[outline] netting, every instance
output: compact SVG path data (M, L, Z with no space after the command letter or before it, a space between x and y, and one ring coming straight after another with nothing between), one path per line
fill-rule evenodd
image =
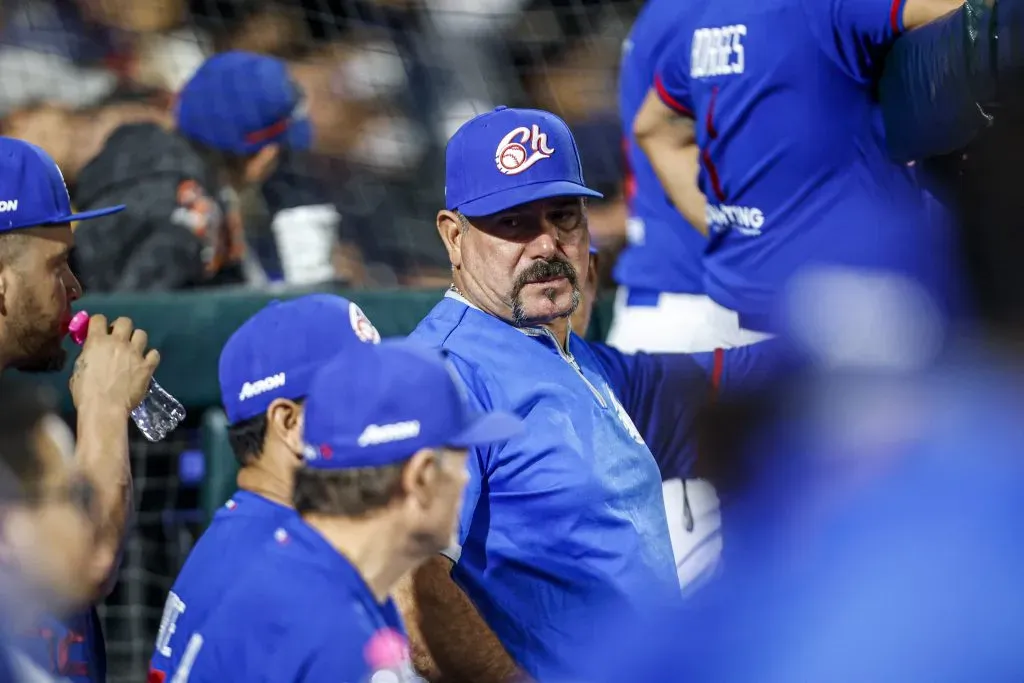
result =
M448 282L448 265L432 220L443 199L443 142L466 118L500 104L540 107L562 115L577 135L588 181L613 201L620 197L621 171L615 88L620 47L641 0L307 0L288 2L249 0L7 0L0 10L0 113L4 133L34 141L56 157L73 192L76 176L117 126L136 121L166 122L173 95L205 57L216 51L241 48L286 59L308 99L309 114L316 131L316 146L301 165L301 174L314 177L341 214L341 250L334 263L343 280L355 287L435 285ZM204 523L194 470L197 461L199 409L190 408L190 422L161 444L148 444L133 430L132 460L138 510L117 588L101 609L109 653L111 683L143 680L166 592ZM300 166L287 166L264 187L263 203L270 204ZM255 208L245 226L257 250L269 229Z

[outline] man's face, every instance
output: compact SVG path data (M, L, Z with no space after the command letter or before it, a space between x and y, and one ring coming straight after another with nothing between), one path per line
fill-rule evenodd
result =
M18 571L18 578L43 609L62 614L81 606L91 598L93 587L91 580L96 517L95 502L91 483L76 466L73 456L73 438L69 430L58 417L49 414L37 428L33 439L40 461L42 472L37 482L26 491L26 502L7 510L4 521L4 542Z
M81 296L81 285L70 270L68 259L74 236L69 225L31 228L5 238L16 240L10 249L3 250L5 262L0 265L3 293L0 309L4 328L3 353L9 365L23 371L40 372L61 370L66 360L66 353L62 347L62 340L72 315L71 304Z
M589 238L585 205L581 199L564 197L535 201L491 216L468 219L471 225L461 237L459 253L461 280L466 287L473 290L477 303L490 304L493 313L519 326L543 324L572 314L579 305L581 284L587 278Z

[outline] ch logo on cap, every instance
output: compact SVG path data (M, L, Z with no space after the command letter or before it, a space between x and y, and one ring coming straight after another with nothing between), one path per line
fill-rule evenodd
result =
M543 159L550 158L555 150L548 145L547 135L541 132L539 126L535 124L529 128L522 126L511 131L500 141L496 151L495 160L498 170L505 175L516 175L525 171Z

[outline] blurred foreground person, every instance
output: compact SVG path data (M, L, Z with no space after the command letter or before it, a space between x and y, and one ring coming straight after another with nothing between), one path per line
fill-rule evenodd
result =
M294 504L298 513L267 538L267 547L225 597L199 631L192 635L175 679L201 683L325 683L375 681L414 682L403 623L390 594L399 578L452 543L466 481L468 448L502 442L522 432L521 421L509 413L471 410L461 382L439 353L393 342L346 352L319 371L309 390L304 432L307 462L295 475Z
M359 308L345 298L328 294L313 294L282 302L272 302L245 322L228 340L220 356L219 373L222 401L229 422L228 437L240 468L237 478L238 490L220 509L190 553L167 598L150 666L149 683L159 683L172 676L181 662L189 635L201 627L208 615L242 573L251 566L273 531L295 515L291 502L295 471L303 462L304 443L302 436L306 398L315 372L333 358L365 344L380 342L379 334Z
M81 295L81 286L69 267L68 258L75 241L71 226L122 211L124 206L99 208L89 212L73 213L60 169L43 150L22 141L0 137L0 370L13 369L29 372L59 371L65 364L66 352L61 345L73 313L71 306ZM111 326L102 314L90 318L89 335L76 362L70 386L77 417L75 460L96 487L96 536L91 536L94 559L85 572L92 591L78 607L102 599L113 586L119 552L132 504L132 483L128 452L128 426L130 411L142 401L159 361L159 353L147 349L148 335L126 318L118 318ZM49 620L30 632L29 639L42 639L43 645L29 649L42 657L37 664L80 683L105 681L105 655L102 632L94 608L60 622Z
M4 378L0 383L0 504L4 508L0 524L0 606L5 632L20 632L37 627L44 616L69 616L94 597L95 585L91 580L99 510L93 484L74 459L74 435L56 412L56 402L47 389L23 379ZM59 673L39 664L50 657L60 657L67 662L84 662L81 641L69 639L53 644L40 640L17 641L13 649L4 649L13 678L6 678L0 668L0 681L56 681Z
M643 629L645 643L638 637L593 661L590 681L654 680L782 683L790 681L927 681L931 683L1007 683L1024 680L1024 656L1019 635L1024 629L1024 441L1024 275L1023 200L1015 173L1024 154L1024 105L1004 100L993 125L960 154L966 159L960 179L961 233L966 279L979 320L943 340L934 309L913 282L850 270L822 272L803 281L789 307L805 314L791 320L792 337L827 370L739 402L722 401L708 416L708 448L747 473L732 482L722 516L729 534L721 577L689 607Z

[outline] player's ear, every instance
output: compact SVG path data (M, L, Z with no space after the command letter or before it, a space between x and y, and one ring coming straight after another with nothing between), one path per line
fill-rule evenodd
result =
M407 499L419 508L429 507L431 499L438 484L438 479L440 475L440 451L432 448L424 448L413 455L407 463L403 471L402 480L402 487Z
M267 410L267 432L266 439L273 438L285 444L289 450L301 460L303 445L302 437L304 412L301 405L291 400L278 398L272 401Z
M448 254L451 265L457 268L461 266L461 239L465 231L464 220L453 212L446 210L440 210L437 216L436 223L439 234Z

